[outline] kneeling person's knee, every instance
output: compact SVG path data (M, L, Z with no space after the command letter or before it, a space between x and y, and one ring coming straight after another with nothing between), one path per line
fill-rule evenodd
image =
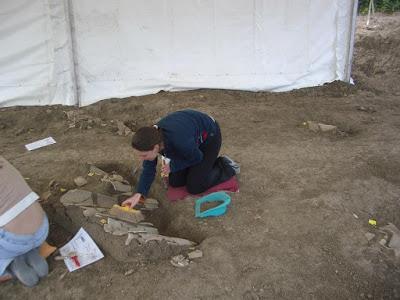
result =
M206 190L201 183L197 180L188 180L186 187L188 192L191 194L198 194L204 192Z

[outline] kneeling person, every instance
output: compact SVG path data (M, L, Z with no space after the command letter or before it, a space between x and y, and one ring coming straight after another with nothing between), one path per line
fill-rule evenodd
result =
M168 175L169 186L176 187L185 186L190 194L199 194L214 186L227 180L236 174L229 160L222 157L218 157L222 141L220 128L217 122L211 117L201 112L193 110L182 110L170 114L163 118L154 126L140 128L132 138L132 146L143 163L143 169L138 183L137 192L131 197L124 201L123 205L135 206L139 201L141 197L146 197L155 177L158 154L162 155L162 159L166 160L170 163L162 164L161 174Z
M0 281L7 279L14 276L27 286L33 286L37 284L40 278L48 275L48 266L46 260L39 255L39 246L47 239L49 225L47 217L41 206L37 201L40 197L32 191L19 172L6 160L0 156Z

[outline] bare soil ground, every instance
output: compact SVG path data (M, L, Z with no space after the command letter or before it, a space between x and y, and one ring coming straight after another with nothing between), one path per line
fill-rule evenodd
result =
M64 274L66 269L63 262L50 260L51 274L36 287L29 289L15 282L4 283L0 288L0 299L296 299L387 299L400 298L399 262L391 250L379 244L382 234L378 228L390 222L400 227L400 14L389 16L379 15L374 28L365 29L365 18L359 18L353 70L354 86L338 82L319 87L283 93L258 93L222 90L201 90L176 93L164 93L121 100L108 100L83 108L57 106L4 108L0 110L0 153L18 167L34 190L41 194L47 191L50 181L54 180L67 189L74 188L73 178L85 174L87 163L93 163L110 171L115 170L127 176L137 163L130 146L130 137L117 135L116 120L122 120L133 129L152 123L169 112L184 108L198 109L212 114L221 124L224 142L222 151L241 163L240 193L232 195L232 204L226 216L204 220L194 219L193 199L172 204L167 202L157 181L151 195L161 201L159 224L163 233L191 239L199 243L204 255L185 268L175 268L166 258L120 262L107 255L104 260L73 273ZM58 204L60 193L54 193L43 204L50 217L51 225L50 241L59 247L72 236L58 224L53 210ZM336 134L311 132L302 123L309 120L335 125L340 129ZM32 152L25 151L24 144L52 135L58 143ZM73 128L65 115L68 110L87 115L88 119L77 120ZM376 227L367 224L370 217L378 221ZM364 235L368 232L376 235L370 242ZM135 271L129 277L123 274L131 268Z

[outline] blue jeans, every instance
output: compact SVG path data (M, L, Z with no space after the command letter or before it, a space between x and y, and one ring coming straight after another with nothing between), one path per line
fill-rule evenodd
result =
M32 234L28 235L24 235L16 234L12 233L0 228L0 276L7 274L5 271L8 266L15 258L28 252L33 249L38 248L47 238L49 229L49 225L47 216L45 216L42 224L36 232Z

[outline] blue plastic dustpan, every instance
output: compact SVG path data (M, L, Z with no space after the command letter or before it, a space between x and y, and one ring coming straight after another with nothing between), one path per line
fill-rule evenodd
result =
M223 192L215 192L200 198L196 200L195 205L195 217L200 218L202 218L214 216L219 216L225 214L228 206L230 204L231 200L230 196L227 193ZM222 202L221 204L217 206L201 212L201 206L203 203L207 203L208 202Z

